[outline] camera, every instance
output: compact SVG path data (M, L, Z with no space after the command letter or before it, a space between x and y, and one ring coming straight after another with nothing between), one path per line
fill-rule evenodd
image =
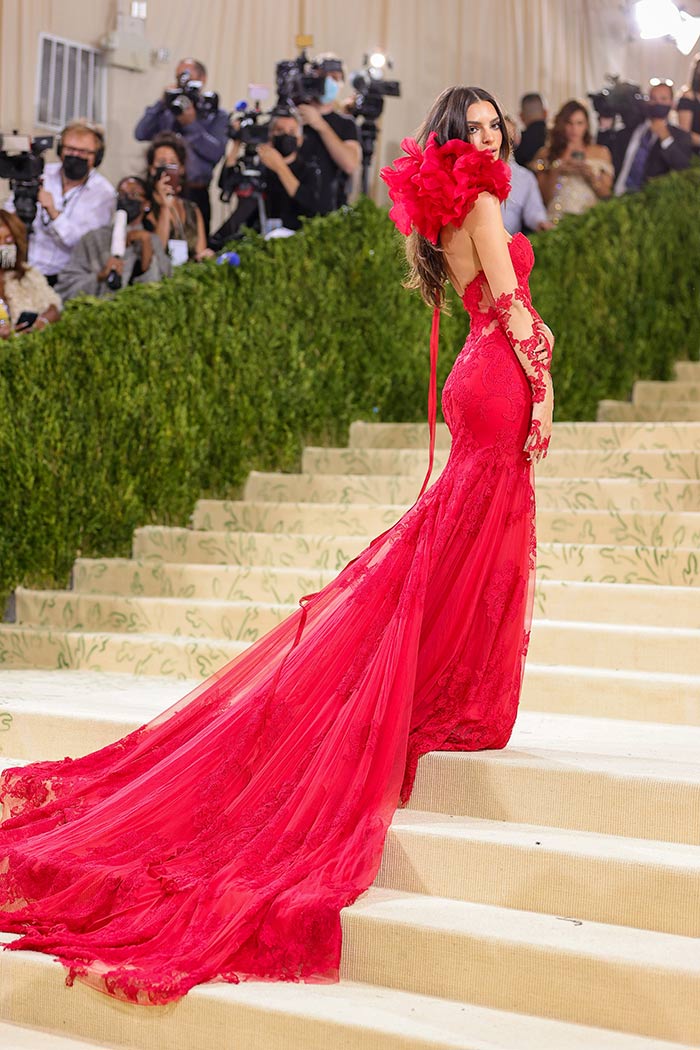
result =
M223 168L219 180L220 196L221 202L228 203L234 193L240 196L247 196L254 192L263 192L266 187L264 169L257 152L258 146L268 141L269 116L261 112L258 101L255 108L250 108L244 100L236 105L234 113L238 115L235 127L230 127L228 133L230 138L243 144L244 148L243 155L235 164Z
M605 87L600 91L588 95L598 116L605 118L618 118L626 128L634 128L650 116L648 105L639 85L628 82L622 81L619 76L608 75L609 87Z
M292 60L284 60L277 63L275 68L276 86L279 106L294 106L320 101L323 94L326 73L333 71L334 61L332 60L320 66L310 61L305 50L302 50L297 58ZM336 62L337 68L342 71L342 63Z
M401 87L399 81L385 79L384 72L386 68L392 69L392 63L382 51L364 56L362 68L351 75L351 84L356 93L354 103L350 113L353 117L362 119L358 124L359 139L362 152L362 166L361 185L362 193L367 195L369 191L369 174L378 132L377 121L382 114L386 97L400 97Z
M219 95L215 92L202 90L202 82L193 80L190 73L185 69L178 78L178 88L165 90L165 101L167 108L177 117L187 110L189 104L194 105L197 111L202 117L216 112L219 107Z
M10 188L14 195L15 212L27 227L31 227L36 216L38 194L41 187L41 178L44 168L44 159L42 154L52 147L54 142L53 136L43 136L32 139L15 131L10 135L0 135L0 178L9 180Z
M355 102L351 112L354 117L362 117L368 120L376 120L380 117L383 110L385 97L400 97L401 89L399 81L383 79L383 66L373 65L365 55L365 64L361 70L352 74L351 79L352 86L356 93Z

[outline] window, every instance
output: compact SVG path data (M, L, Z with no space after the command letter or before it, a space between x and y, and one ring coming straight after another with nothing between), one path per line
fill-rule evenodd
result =
M104 123L106 107L106 85L105 70L100 52L84 45L41 33L40 40L36 109L36 124L55 130L61 130L70 120L81 117L100 124Z

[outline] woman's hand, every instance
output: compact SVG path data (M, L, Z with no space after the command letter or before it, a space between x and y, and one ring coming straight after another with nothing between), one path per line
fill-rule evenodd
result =
M121 276L123 273L124 262L122 258L114 256L110 256L107 260L105 264L99 272L97 276L98 281L102 282L105 281L110 272L114 270Z
M546 391L544 399L533 404L530 428L524 447L524 451L531 463L536 464L546 457L549 447L552 431L553 403L553 386L551 377L548 373L545 379Z
M578 175L586 179L590 170L585 160L568 158L562 158L557 168L558 175Z
M269 143L263 143L258 146L257 153L263 165L273 172L278 172L283 164L285 164L285 160L281 153Z
M169 173L164 172L154 184L153 191L153 198L160 207L171 208L176 199L175 193L171 184Z

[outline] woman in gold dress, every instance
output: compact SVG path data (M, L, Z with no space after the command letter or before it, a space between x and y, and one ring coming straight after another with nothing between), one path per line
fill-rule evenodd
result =
M557 114L546 145L536 155L531 166L535 172L550 221L557 224L565 214L581 214L612 193L614 169L608 148L592 143L589 114L585 106L577 100L570 100L564 104Z

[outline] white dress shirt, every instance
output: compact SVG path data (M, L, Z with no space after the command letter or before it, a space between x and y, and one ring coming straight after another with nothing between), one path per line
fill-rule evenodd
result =
M95 170L91 171L86 182L72 188L64 195L61 174L62 162L46 164L43 175L43 186L53 197L55 206L61 212L53 222L45 210L40 205L30 232L28 258L28 263L47 276L60 273L70 258L72 250L86 232L111 224L115 207L116 193L110 182ZM15 211L12 195L4 207L9 211Z
M535 230L540 223L549 221L536 177L533 172L511 159L509 163L511 170L511 188L509 196L502 205L503 220L506 230L513 236L525 227Z

